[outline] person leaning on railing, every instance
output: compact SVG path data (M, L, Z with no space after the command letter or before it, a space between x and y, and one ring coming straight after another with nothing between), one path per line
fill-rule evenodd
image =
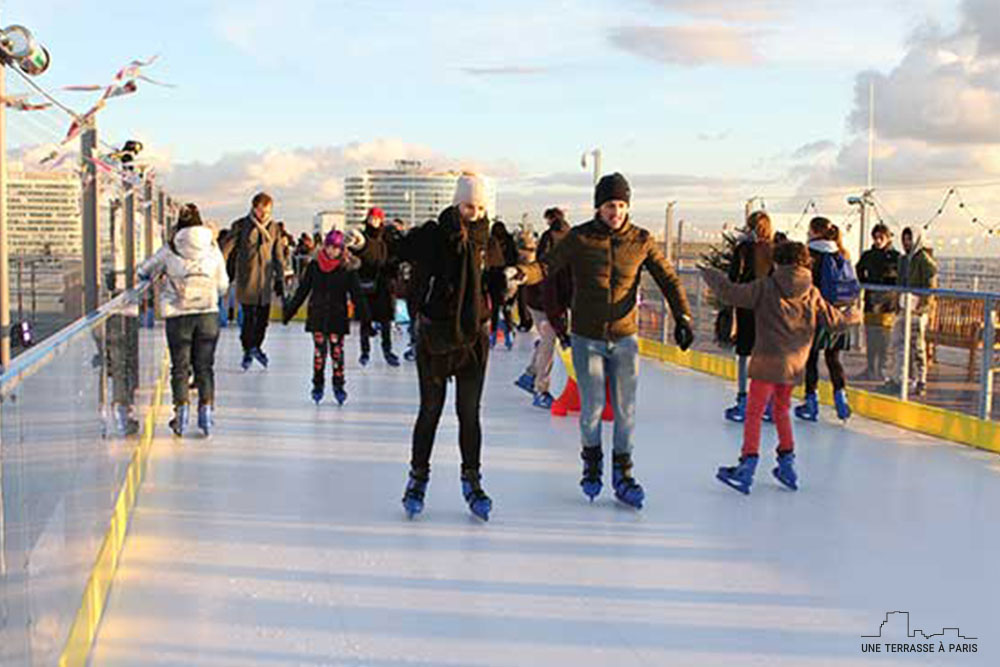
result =
M896 297L892 293L871 291L865 292L864 303L864 318L867 362L866 371L856 379L883 382L887 380L887 362L890 349L890 336L897 308ZM862 254L856 266L856 273L859 281L864 284L889 285L897 285L900 254L892 245L892 233L884 223L878 223L872 230L872 246Z
M904 228L901 237L905 253L900 257L898 265L899 286L933 290L938 284L937 276L938 272L937 264L930 254L927 240L919 226ZM934 302L932 296L912 296L911 337L910 349L916 377L913 395L921 396L926 392L927 372L927 331ZM893 393L900 392L904 366L910 361L905 354L905 312L900 312L896 319L892 335L892 346L895 351L896 362L893 376L885 385L886 390ZM905 306L905 296L900 296L901 306Z
M203 224L197 206L188 203L182 208L173 238L137 269L140 280L154 281L163 278L160 293L160 311L166 322L166 332L171 362L171 387L175 413L169 424L175 435L182 436L186 430L189 414L189 381L193 365L194 379L199 395L198 426L208 436L213 423L213 409L215 401L214 363L219 331L218 309L219 299L228 290L229 282L224 259L211 229Z

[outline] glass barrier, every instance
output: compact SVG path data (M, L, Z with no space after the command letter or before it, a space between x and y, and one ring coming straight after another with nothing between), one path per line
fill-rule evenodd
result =
M1000 293L944 289L926 290L867 285L862 297L869 303L863 324L852 329L850 348L840 354L848 387L881 393L988 419L1000 419L1000 411L992 400L995 389L995 354L1000 348L1000 316L997 309ZM734 348L721 346L717 341L716 330L720 307L696 270L684 268L679 271L691 305L696 333L695 350L723 356L735 356ZM665 303L656 284L648 274L644 274L641 286L640 319L640 337L673 343L672 316L664 316ZM830 378L822 358L820 364L821 379ZM909 318L904 303L910 299ZM908 357L909 365L900 363Z
M137 448L161 366L165 344L161 330L139 328L138 305L146 288L119 296L88 317L80 319L18 357L0 380L0 664L55 664L75 616L133 451Z

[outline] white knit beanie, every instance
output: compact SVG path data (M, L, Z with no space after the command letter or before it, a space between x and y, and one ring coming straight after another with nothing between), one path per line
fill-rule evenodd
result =
M457 205L462 203L474 205L479 205L486 208L488 204L485 184L480 176L473 174L467 174L460 177L457 181L453 200L453 204Z

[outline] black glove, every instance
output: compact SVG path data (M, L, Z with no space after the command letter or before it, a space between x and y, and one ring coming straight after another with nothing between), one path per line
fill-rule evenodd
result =
M681 317L676 322L674 334L675 341L682 351L686 351L690 348L694 341L694 333L689 320L687 317Z
M557 334L557 336L562 349L567 350L571 348L571 337L567 333Z

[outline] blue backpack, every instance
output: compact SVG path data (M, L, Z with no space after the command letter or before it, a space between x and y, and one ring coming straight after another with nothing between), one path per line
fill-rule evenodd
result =
M852 263L838 253L825 254L821 260L820 273L820 291L823 297L830 303L837 306L846 306L857 300L860 294L860 284L858 280Z

